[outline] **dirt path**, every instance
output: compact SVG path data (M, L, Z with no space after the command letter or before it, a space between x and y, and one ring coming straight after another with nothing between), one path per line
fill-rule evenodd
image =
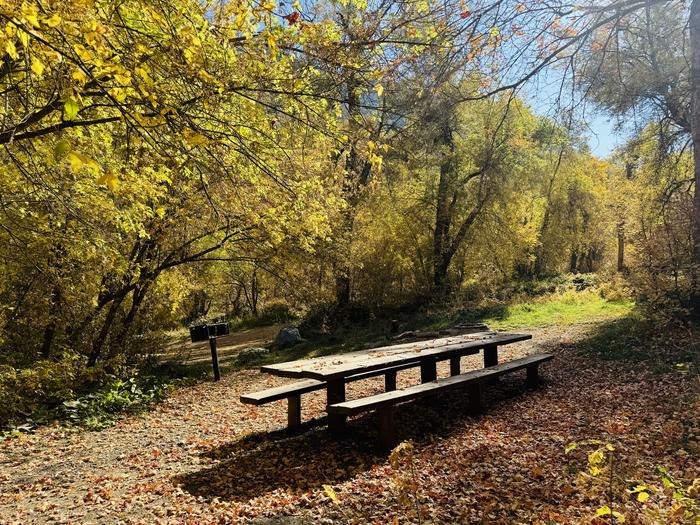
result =
M225 376L221 383L204 383L180 390L148 414L127 419L101 432L72 432L52 427L0 444L0 523L254 523L259 524L350 523L415 523L415 505L404 506L395 482L408 471L392 468L386 455L374 450L376 421L369 415L351 423L348 438L337 442L320 427L297 436L269 432L283 428L287 411L284 402L256 408L238 403L239 394L283 382L251 370ZM545 349L555 351L558 359L543 368L547 384L536 392L523 393L522 377L507 378L488 390L485 416L468 418L466 400L463 395L401 406L397 415L401 438L415 441L415 464L423 523L576 523L596 510L604 500L580 485L580 458L564 454L564 447L573 440L598 438L612 441L635 460L624 467L637 474L654 477L656 464L665 465L679 478L699 477L700 467L696 438L700 439L696 380L680 374L657 375L620 364L581 356L576 346L592 326L538 330L533 341L505 348L503 360ZM321 416L324 394L313 393L303 399L304 419ZM349 396L381 390L381 378L350 385ZM340 505L333 504L321 487L329 483L337 493ZM400 373L399 383L416 382L417 371ZM629 503L629 522L634 523L637 506ZM469 357L467 366L480 367L477 357Z

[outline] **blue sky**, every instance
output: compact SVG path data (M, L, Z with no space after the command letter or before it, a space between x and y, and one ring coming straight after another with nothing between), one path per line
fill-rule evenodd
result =
M627 139L625 131L616 130L617 118L596 107L593 103L579 100L579 106L576 112L576 121L584 126L583 132L587 139L592 152L596 156L600 158L607 158L616 147L623 145ZM567 94L566 81L562 85L562 74L554 68L547 68L540 73L524 86L524 96L536 113L561 121L561 108L558 100L559 96L566 97L572 94Z
M587 122L590 129L588 133L588 142L591 148L592 153L598 157L605 158L617 147L624 143L624 133L615 129L614 121L609 117L602 115L591 115L588 120L584 118Z

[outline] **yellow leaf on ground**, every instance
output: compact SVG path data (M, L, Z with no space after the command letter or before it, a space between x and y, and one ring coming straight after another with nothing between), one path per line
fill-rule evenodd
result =
M322 487L327 496L335 503L338 503L338 498L336 493L332 487L328 485L324 484Z

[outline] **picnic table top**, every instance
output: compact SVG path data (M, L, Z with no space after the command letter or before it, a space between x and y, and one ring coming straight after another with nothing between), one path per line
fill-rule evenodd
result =
M487 345L502 345L532 339L531 335L525 334L489 332L482 332L381 347L340 354L268 365L261 367L262 372L284 377L299 378L310 378L322 380L338 379L356 374L431 358L465 354L477 351Z

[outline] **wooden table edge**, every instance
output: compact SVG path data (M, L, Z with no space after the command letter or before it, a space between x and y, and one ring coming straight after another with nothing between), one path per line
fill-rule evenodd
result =
M532 339L532 334L506 334L511 336L506 343L501 342L491 343L487 340L482 341L478 341L480 344L463 348L454 348L423 357L416 356L415 358L408 357L404 360L399 360L389 363L383 363L353 370L351 374L348 370L335 373L328 373L309 371L297 371L281 370L275 367L285 363L279 363L275 365L266 365L261 367L260 372L267 373L280 377L297 378L305 378L314 379L322 381L331 381L357 374L367 372L378 370L396 365L411 363L415 361L417 365L422 361L434 357L438 360L445 360L458 355L464 356L478 354L484 347L492 345L503 346ZM457 346L477 342L476 340L463 343L457 343L449 346ZM434 347L435 351L441 347Z

